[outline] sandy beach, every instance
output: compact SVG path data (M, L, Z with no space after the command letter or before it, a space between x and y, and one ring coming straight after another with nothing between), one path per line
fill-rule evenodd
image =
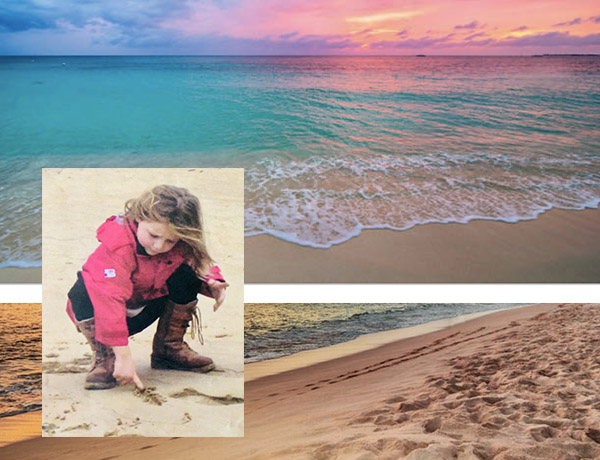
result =
M472 221L466 224L429 224L417 226L406 231L368 230L346 242L328 249L316 249L289 243L267 235L262 235L246 238L246 283L317 283L450 282L497 283L596 282L600 280L600 209L580 211L552 210L531 221L523 221L516 224L482 220Z
M418 226L406 231L366 230L356 238L328 249L315 249L294 244L266 235L245 238L246 283L340 283L359 282L363 283L400 282L414 283L425 282L462 282L527 283L598 282L600 278L600 246L596 237L600 230L600 209L579 211L552 210L531 221L523 221L516 224L482 220L461 224L429 224ZM7 283L38 283L41 279L41 268L22 269L16 268L1 268L0 279ZM495 264L488 263L493 258Z
M164 458L185 459L197 454L212 458L387 459L545 459L566 459L597 458L600 454L600 365L597 354L600 325L600 305L567 304L563 305L537 305L498 312L440 330L394 342L377 348L318 364L252 380L246 386L246 430L244 439L184 439L177 437L165 439L37 439L4 448L2 452L7 458L49 459L99 459L103 458L154 459Z
M242 436L244 432L243 339L243 178L241 170L184 170L172 169L66 170L44 170L43 187L43 436ZM84 380L92 358L90 348L65 313L66 295L76 278L76 272L98 244L95 238L95 230L107 217L121 212L124 201L159 183L165 183L185 187L200 198L210 254L216 261L230 285L225 302L217 312L213 312L214 300L199 295L199 305L202 315L204 346L187 335L186 340L193 349L214 360L218 369L208 374L150 369L150 357L155 324L130 339L130 346L138 375L146 387L154 387L155 395L149 398L135 396L133 384L104 391L84 391ZM121 188L105 184L128 184ZM62 209L70 209L66 216Z

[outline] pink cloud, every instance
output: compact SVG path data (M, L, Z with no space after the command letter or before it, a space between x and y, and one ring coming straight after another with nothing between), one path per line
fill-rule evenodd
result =
M471 21L470 23L462 25L457 25L453 28L456 29L475 29L479 27L480 27L478 21Z
M600 32L600 7L588 0L570 0L567 18L563 0L480 0L408 0L402 3L395 0L191 0L177 3L178 9L161 0L148 0L145 8L135 8L127 1L120 9L118 0L87 0L83 2L63 0L64 4L54 18L47 9L20 8L7 17L4 29L0 28L5 43L29 43L42 26L49 43L55 43L58 49L71 37L73 42L107 46L112 50L183 54L236 54L302 53L329 54L409 53L417 49L431 54L458 53L521 53L525 45L550 54L555 48L562 52L599 53L600 48L592 37ZM72 10L72 17L67 23L62 19ZM23 0L26 5L39 5L33 0Z
M589 11L589 3L581 0L573 0L570 6L570 14L577 15L577 19L566 22L561 17L564 13L557 0L534 0L526 2L519 0L506 0L500 3L483 1L475 3L465 0L452 1L448 0L399 2L390 0L375 0L368 3L361 0L289 0L285 2L278 0L245 0L221 8L212 2L196 2L193 13L186 17L164 23L163 27L174 28L187 37L220 36L232 39L279 41L291 43L313 43L314 37L320 37L324 52L328 52L331 46L338 50L361 52L389 47L391 51L405 48L410 49L422 47L443 49L449 46L471 46L480 48L504 40L512 32L536 34L546 34L555 31L557 27L576 26L582 21L578 17L593 17L594 11ZM463 41L449 35L453 31L471 32L483 28L485 23L489 36L470 33ZM589 29L582 32L586 35L595 31ZM523 26L523 19L528 19L528 26Z

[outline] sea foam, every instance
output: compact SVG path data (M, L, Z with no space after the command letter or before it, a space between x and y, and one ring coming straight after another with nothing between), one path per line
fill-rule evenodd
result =
M512 222L534 219L544 212L554 208L578 210L597 207L600 202L600 159L593 155L553 157L527 155L494 155L486 152L452 153L440 151L428 155L350 154L343 156L314 156L305 160L289 161L266 159L248 170L246 176L246 236L268 234L294 243L317 248L327 248L358 235L365 229L407 230L415 226L430 223L465 223L478 219Z

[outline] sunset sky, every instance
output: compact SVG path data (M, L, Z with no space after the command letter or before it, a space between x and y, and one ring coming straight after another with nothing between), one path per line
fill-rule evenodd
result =
M286 55L313 54L371 55L384 54L413 55L419 53L446 55L477 55L563 53L600 53L600 3L596 0L431 0L394 1L388 0L139 0L3 0L0 6L0 54L125 54Z

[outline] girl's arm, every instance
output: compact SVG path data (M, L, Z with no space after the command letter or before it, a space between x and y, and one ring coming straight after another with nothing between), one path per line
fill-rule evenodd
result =
M225 280L217 266L212 266L206 274L199 277L189 265L183 263L176 271L166 282L169 292L173 299L181 299L180 303L186 303L192 300L188 291L193 290L194 298L197 293L215 299L216 302L213 308L215 312L221 306L225 299L225 290L229 285Z
M113 374L114 377L120 385L127 384L133 382L139 390L143 390L144 386L136 372L130 349L128 345L124 346L116 346L112 347L115 354L115 368Z
M82 277L88 294L94 309L94 315L96 323L96 339L108 346L124 346L128 344L129 333L126 321L126 301L131 298L133 292L132 273L137 267L134 250L128 242L128 235L121 225L109 219L98 230L97 238L102 243L90 256L82 268Z
M221 281L213 279L209 279L206 283L210 290L215 301L215 303L213 307L213 311L217 311L219 307L223 304L226 296L226 289L229 285L227 282Z
M213 307L213 311L217 311L219 307L223 304L226 294L225 290L229 285L225 280L218 266L214 265L209 269L208 273L203 276L202 279L208 288L208 292L203 292L203 288L198 291L202 294L213 298L216 302Z

